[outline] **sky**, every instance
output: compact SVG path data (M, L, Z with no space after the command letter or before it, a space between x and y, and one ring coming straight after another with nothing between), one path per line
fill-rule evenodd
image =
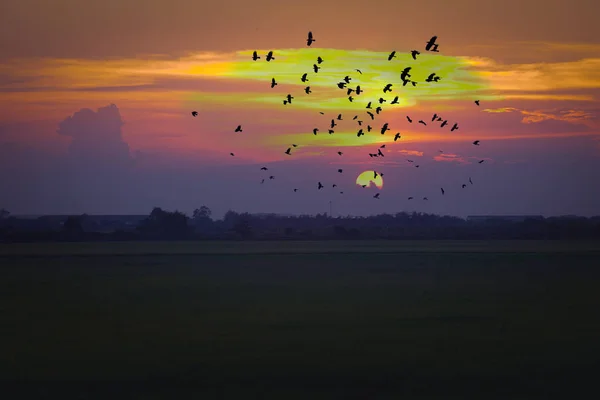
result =
M425 0L411 4L394 0L381 0L370 5L362 1L320 1L222 0L218 2L191 0L106 0L87 2L72 0L4 0L0 7L0 207L14 214L148 214L154 206L187 212L206 204L218 218L228 210L296 214L329 212L330 205L334 215L365 215L411 211L463 216L488 214L600 215L600 27L596 20L596 0L515 1ZM356 185L357 177L366 170L383 173L382 184ZM350 102L346 91L336 86L346 76L352 78L347 86L364 90ZM407 66L416 85L403 86L399 75ZM425 52L425 43L435 34L440 52ZM437 83L424 81L432 72L441 78ZM316 40L309 48L305 42L309 30ZM319 55L323 60L317 73L312 69ZM382 97L381 113L370 116ZM449 122L442 129L434 114ZM333 134L327 134L332 118L336 121ZM409 51L417 49L421 53L414 61ZM292 104L282 104L288 94L293 95ZM266 62L267 51L273 51L274 60ZM382 92L387 83L392 83L391 93ZM380 149L384 157L369 157ZM379 134L384 122L390 130ZM254 49L261 58L253 62Z

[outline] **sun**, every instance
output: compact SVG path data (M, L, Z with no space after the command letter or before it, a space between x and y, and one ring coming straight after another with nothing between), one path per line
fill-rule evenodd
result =
M366 185L370 187L372 182L378 189L383 189L383 180L380 174L377 174L377 177L375 177L375 171L370 170L362 172L356 179L356 184L361 186Z

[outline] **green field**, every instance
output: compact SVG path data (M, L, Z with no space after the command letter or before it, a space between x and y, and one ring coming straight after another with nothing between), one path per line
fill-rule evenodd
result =
M517 241L513 242L351 241L347 242L263 242L28 244L0 244L0 386L32 398L65 398L98 399L114 398L143 399L267 399L546 398L561 395L591 398L600 367L600 243Z

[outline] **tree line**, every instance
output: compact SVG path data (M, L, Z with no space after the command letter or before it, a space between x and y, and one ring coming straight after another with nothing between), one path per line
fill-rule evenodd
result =
M189 216L179 211L168 211L156 206L147 216L142 217L132 225L118 222L108 227L102 225L102 217L93 218L87 214L62 217L46 216L31 219L13 216L6 210L0 210L0 240L4 242L55 241L124 241L147 240L319 240L334 239L338 240L399 239L451 239L474 240L513 239L600 239L600 217L567 217L531 218L520 221L513 221L493 218L479 221L474 221L456 217L414 212L402 212L365 217L349 216L330 217L326 214L287 216L272 214L254 214L228 211L222 219L213 219L211 210L203 205Z

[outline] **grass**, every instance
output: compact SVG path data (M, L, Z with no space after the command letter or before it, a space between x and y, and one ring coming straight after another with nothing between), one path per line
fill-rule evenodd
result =
M372 399L403 398L535 398L567 393L573 395L600 371L600 294L600 252L590 243L548 242L273 242L35 244L0 246L0 376L6 385L39 399L56 391L79 398L182 398L193 394L202 398L367 398Z

